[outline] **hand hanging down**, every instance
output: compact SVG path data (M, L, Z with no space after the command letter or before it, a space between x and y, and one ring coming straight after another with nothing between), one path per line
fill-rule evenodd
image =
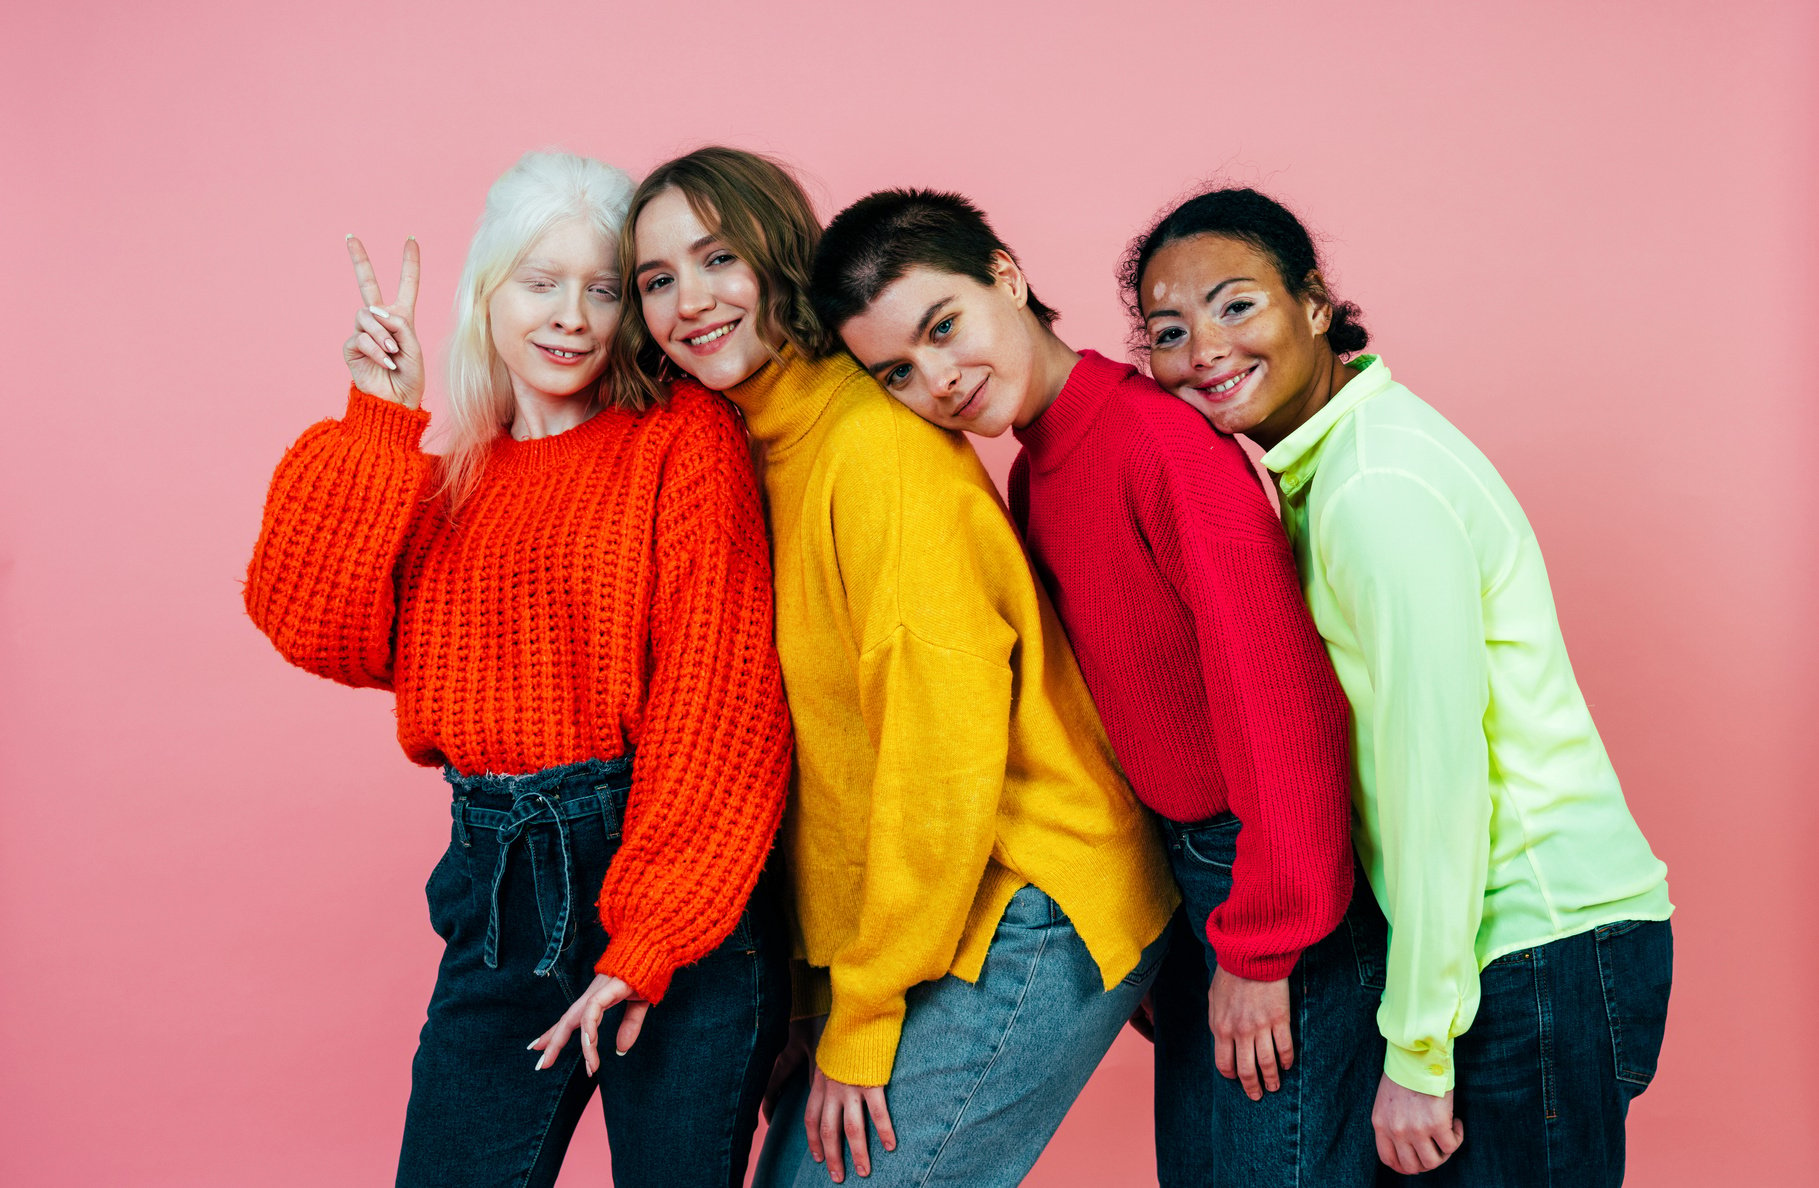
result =
M535 1067L539 1071L552 1066L571 1034L579 1030L584 1062L590 1076L596 1074L599 1068L598 1028L605 1012L624 1001L626 1009L616 1035L616 1053L623 1056L636 1043L651 1004L635 996L636 992L628 984L616 977L599 974L554 1026L528 1045L528 1049L543 1052Z

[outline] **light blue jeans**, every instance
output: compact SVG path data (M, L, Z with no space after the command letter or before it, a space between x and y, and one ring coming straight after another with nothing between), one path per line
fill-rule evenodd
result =
M913 987L886 1097L899 1146L886 1153L867 1119L872 1174L858 1180L848 1153L846 1185L870 1188L904 1185L964 1185L974 1188L1016 1185L1027 1175L1086 1082L1146 992L1167 944L1167 930L1147 947L1135 971L1107 992L1099 969L1067 917L1046 893L1030 885L1015 894L995 932L980 978L972 985L952 975ZM809 1080L805 1066L782 1095L755 1174L754 1188L823 1188L831 1183L827 1168L809 1158L803 1120Z

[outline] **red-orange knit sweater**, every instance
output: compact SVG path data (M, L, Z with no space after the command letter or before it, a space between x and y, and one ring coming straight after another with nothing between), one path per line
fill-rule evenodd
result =
M725 400L690 386L665 405L637 415L608 408L566 433L522 443L503 436L491 449L479 485L451 522L432 482L435 460L418 446L429 416L353 390L345 419L312 426L285 455L274 476L244 595L249 615L290 662L340 683L394 690L401 743L412 761L475 773L521 773L637 751L623 838L597 902L610 945L596 966L656 1002L676 969L705 955L731 932L755 884L781 815L790 767L791 735L775 648L768 548L744 434Z

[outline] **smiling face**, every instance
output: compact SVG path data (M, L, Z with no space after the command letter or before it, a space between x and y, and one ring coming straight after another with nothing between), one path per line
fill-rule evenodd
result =
M522 261L490 295L487 306L493 347L509 373L517 400L563 400L584 394L591 399L606 362L608 347L620 315L620 288L613 244L583 219L561 221L536 240Z
M1020 270L1005 252L995 252L992 261L993 283L988 286L966 276L918 265L885 288L862 312L839 327L839 335L858 360L891 394L924 419L945 428L992 436L1029 424L1053 397L1038 392L1039 350L1044 331L1027 306L1027 287Z
M771 359L775 344L767 344L761 325L761 286L754 268L719 239L716 229L706 225L680 189L670 188L651 199L638 216L635 234L637 267L634 280L645 324L652 338L676 365L714 391L724 391L746 380Z
M1171 242L1155 252L1138 283L1152 374L1160 385L1199 410L1218 431L1247 435L1268 447L1285 436L1327 396L1334 357L1324 338L1332 312L1321 285L1313 283L1301 298L1291 294L1270 257L1247 242L1219 235L1201 234Z

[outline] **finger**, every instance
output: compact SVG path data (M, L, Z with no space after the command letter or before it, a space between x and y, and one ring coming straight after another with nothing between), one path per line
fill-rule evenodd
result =
M1382 1164L1397 1170L1397 1157L1394 1147L1382 1126L1373 1124L1375 1136L1375 1144L1378 1157Z
M346 238L347 249L354 268L363 303L367 305L383 305L383 296L377 278L364 246L358 238L350 234Z
M390 371L397 371L397 365L379 344L369 334L362 332L352 342L354 350L371 361L377 366Z
M599 1066L596 1033L585 1020L583 1026L579 1029L584 1065L589 1076L597 1075Z
M1254 1042L1256 1060L1259 1077L1265 1089L1272 1093L1278 1091L1281 1083L1273 1032L1265 1031L1256 1035Z
M1431 1170L1439 1166L1446 1159L1441 1153L1432 1137L1424 1136L1413 1144L1414 1157L1419 1161L1421 1170Z
M1443 1157L1448 1157L1457 1150L1463 1141L1463 1125L1462 1120L1455 1118L1452 1122L1450 1130L1441 1133L1437 1138L1437 1144Z
M1393 1165L1397 1171L1407 1175L1415 1175L1420 1173L1423 1169L1419 1159L1415 1154L1412 1145L1407 1142L1398 1140L1396 1144L1396 1161Z
M821 1142L820 1121L822 1103L825 1095L825 1081L821 1076L811 1074L811 1086L804 1113L804 1126L811 1157L818 1163L823 1162L825 1157Z
M376 306L362 308L356 315L356 325L359 330L365 333L384 347L388 354L397 352L399 347L390 330L378 315L385 313Z
M856 1172L862 1177L870 1175L869 1149L862 1098L855 1094L846 1101L842 1113L845 1136L852 1156Z
M874 1126L878 1132L884 1151L894 1151L896 1147L896 1138L887 1105L883 1088L867 1089L865 1095L866 1103Z
M1238 1078L1246 1093L1253 1101L1260 1100L1263 1092L1258 1077L1256 1043L1252 1037L1244 1036L1236 1045L1235 1052Z
M633 1000L628 1003L616 1037L616 1055L624 1056L637 1041L650 1008L650 1003L642 1000Z
M542 1054L534 1069L541 1071L551 1066L565 1045L572 1028L566 1017L542 1037L540 1044L534 1044L533 1047L541 1046Z
M1214 1035L1214 1058L1216 1067L1221 1074L1229 1080L1237 1076L1233 1042L1230 1038Z
M413 235L405 241L396 305L409 317L414 315L414 306L417 298L420 270L420 250Z
M1282 1070L1286 1071L1293 1066L1295 1055L1292 1030L1286 1018L1275 1022L1272 1030L1276 1053Z
M831 1094L823 1101L819 1123L821 1144L826 1166L834 1183L841 1183L844 1178L844 1154L841 1146L840 1133L842 1111Z

